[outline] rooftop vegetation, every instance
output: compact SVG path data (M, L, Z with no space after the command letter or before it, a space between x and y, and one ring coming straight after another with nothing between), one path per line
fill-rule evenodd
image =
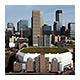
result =
M68 50L64 48L52 48L44 47L38 48L40 47L37 47L33 48L25 48L21 50L21 52L26 53L43 53L41 54L50 53L61 53L68 52Z

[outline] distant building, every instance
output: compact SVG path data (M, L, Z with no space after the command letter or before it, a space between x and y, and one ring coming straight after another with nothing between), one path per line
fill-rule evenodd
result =
M21 36L21 37L26 38L24 37L28 37L28 20L20 20L17 24L17 31L20 32Z
M43 36L38 36L38 46L44 46L44 43Z
M61 35L65 35L66 32L64 31L66 30L65 26L62 26L61 31Z
M12 41L14 44L15 40L15 37L13 36L10 38L9 39L10 44Z
M31 35L31 33L32 29L30 28L28 28L28 37L32 36Z
M19 49L28 47L28 38L18 38L16 42Z
M28 38L21 38L17 37L17 38L14 36L13 36L9 38L9 47L12 48L20 49L28 47L29 42L28 44Z
M60 25L60 29L62 26L62 10L57 10L56 13L56 21L58 21Z
M7 25L7 29L5 30L10 31L11 31L13 35L15 32L15 28L13 23L8 23Z
M54 35L61 35L60 25L58 21L55 21L53 27Z
M11 42L10 44L9 42L9 47L11 48L15 48L15 43Z
M13 35L10 39L9 37L9 47L11 48L15 47L15 37Z
M74 39L75 39L75 23L71 23L73 22L69 23L68 24L68 37Z
M56 13L56 19L53 25L54 36L55 35L61 35L62 22L62 10L57 10Z
M32 46L32 28L28 28L28 38L29 40L28 39L29 46Z
M38 46L50 46L51 44L51 35L41 35L43 36L38 36Z
M40 13L40 35L42 35L42 28L44 20L43 19L43 15L41 11Z
M33 10L32 13L32 38L33 46L38 46L38 38L37 38L39 34L40 36L42 33L42 29L43 21L43 17L40 11L41 10Z
M52 33L51 26L49 26L46 24L45 23L42 27L43 36L44 35L50 35Z
M13 34L12 33L11 31L6 30L5 33L5 47L8 48L9 46L9 38L11 38Z
M7 26L7 28L11 28L15 26L14 25L13 23L8 23Z
M52 41L53 45L55 43L57 43L61 41L61 36L57 35L58 36L52 35Z
M16 31L15 32L15 36L17 37L21 37L20 34L20 32Z
M66 41L67 40L67 36L63 35L61 35L61 41L65 41L64 40Z
M47 36L49 35L44 35L43 40L44 38L44 46L51 46L51 35Z

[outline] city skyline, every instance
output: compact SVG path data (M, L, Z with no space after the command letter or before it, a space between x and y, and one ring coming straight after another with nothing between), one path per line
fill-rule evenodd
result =
M48 75L46 74L61 75L66 75L64 74L71 75L75 75L75 6L73 5L54 5L56 6L50 5L34 5L36 6L30 5L29 6L23 5L25 6L19 5L20 6L16 5L6 5L6 15L5 13L6 20L5 18L6 23L5 38L5 74L23 74L27 75L27 74L31 75L34 74L34 75L38 74L38 75L42 74ZM29 25L28 23L29 20ZM17 28L16 30L14 29Z
M6 5L5 8L5 21L6 25L4 26L6 26L8 22L12 22L17 30L17 22L22 19L23 21L24 19L30 21L28 23L30 28L31 26L31 20L32 14L32 10L40 10L42 12L44 21L44 24L48 24L52 26L53 26L53 22L55 21L55 13L57 9L58 11L58 9L63 11L62 17L63 25L67 25L69 21L70 22L75 22L75 6L73 5Z

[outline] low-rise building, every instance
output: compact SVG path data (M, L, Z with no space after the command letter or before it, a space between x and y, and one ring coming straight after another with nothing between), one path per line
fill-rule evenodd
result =
M61 41L61 36L57 35L58 36L52 35L52 43L57 43Z
M28 62L27 67L30 72L31 69L32 72L36 71L37 73L41 72L39 73L53 72L61 72L65 70L65 68L69 68L69 69L73 67L72 53L71 52L67 52L63 51L62 53L62 49L60 53L58 47L55 51L57 50L57 52L53 52L52 52L50 48L42 48L44 49L40 48L39 47L40 51L35 49L33 50L32 51L30 50L29 52L29 49L25 49L25 53L23 49L22 51L17 53L16 55L19 62L27 62L27 64ZM30 64L28 58L32 58L31 59L30 62L31 60ZM63 48L62 48L63 50L65 49ZM36 50L36 51L37 52L33 51ZM41 53L42 50L43 53ZM26 52L27 50L27 54ZM54 51L54 48L53 50ZM47 50L49 51L46 51Z
M17 41L18 47L19 49L23 48L28 47L28 38L18 38Z

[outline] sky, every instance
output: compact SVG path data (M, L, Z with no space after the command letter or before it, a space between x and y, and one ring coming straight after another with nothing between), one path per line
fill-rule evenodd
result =
M13 23L16 29L17 29L17 22L22 19L23 21L24 19L29 21L28 22L29 27L31 27L31 20L32 14L32 10L40 10L42 12L44 21L44 24L47 24L53 26L53 22L55 21L55 14L56 10L60 10L59 9L63 11L62 16L62 21L63 25L66 25L70 22L75 22L75 6L73 5L6 5L5 8L5 27L9 21L10 22Z

